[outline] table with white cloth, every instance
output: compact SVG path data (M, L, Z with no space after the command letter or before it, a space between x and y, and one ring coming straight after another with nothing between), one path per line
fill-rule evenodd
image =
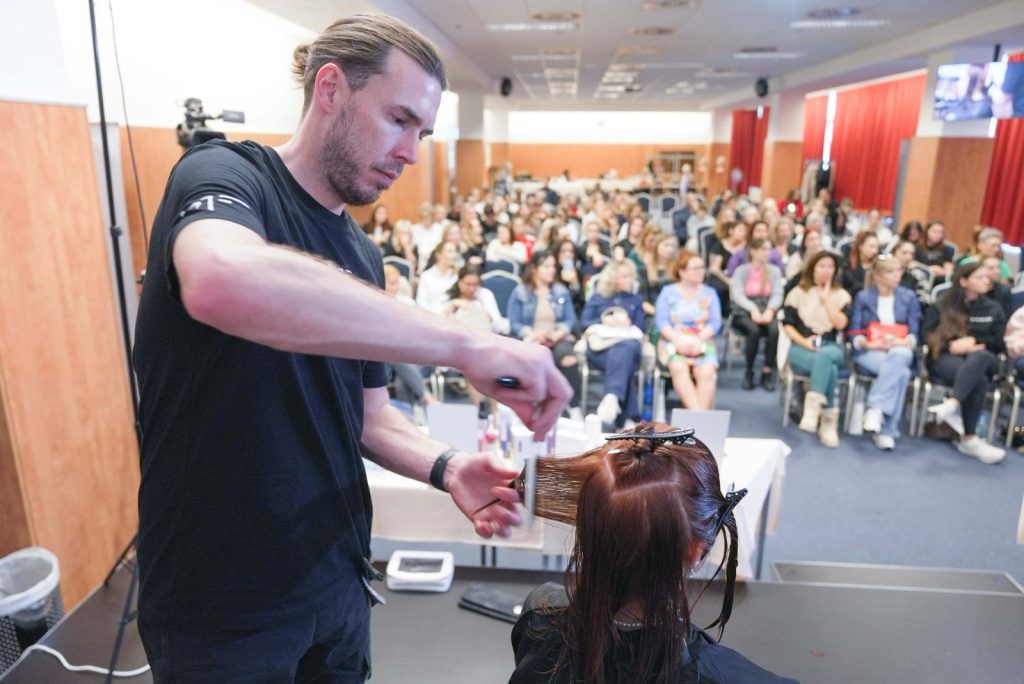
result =
M375 538L409 542L462 543L495 547L534 550L545 555L567 555L572 549L572 528L536 518L531 525L516 528L509 538L484 540L475 534L473 526L454 504L449 495L422 483L379 469L370 469L367 474L374 506L372 534ZM760 575L759 561L763 548L765 534L774 534L777 527L785 472L785 462L790 449L783 441L775 439L730 438L726 440L725 455L721 462L720 477L723 488L748 489L748 494L735 510L739 540L738 577L751 578ZM714 550L705 567L717 567Z

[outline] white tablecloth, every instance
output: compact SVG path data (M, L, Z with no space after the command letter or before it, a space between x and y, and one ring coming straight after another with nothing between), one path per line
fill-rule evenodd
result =
M535 550L547 554L567 554L571 549L571 527L536 519L530 527L517 528L510 538L485 540L476 535L470 523L455 506L448 495L424 484L378 469L367 472L374 505L372 536L392 540L415 542L453 542ZM752 577L757 548L759 521L765 498L771 493L767 530L770 535L776 530L781 501L786 457L791 449L780 439L727 439L720 475L723 488L748 489L748 494L735 511L740 544L740 552L737 573L739 577ZM713 553L708 562L717 565Z

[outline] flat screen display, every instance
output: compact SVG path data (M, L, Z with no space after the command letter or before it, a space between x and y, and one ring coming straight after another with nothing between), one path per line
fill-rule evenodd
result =
M938 67L934 97L933 118L949 121L994 118L1024 117L1024 62L991 62L987 63L967 63L942 65Z

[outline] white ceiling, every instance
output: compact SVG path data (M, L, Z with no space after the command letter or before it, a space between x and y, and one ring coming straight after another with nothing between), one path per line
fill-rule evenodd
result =
M753 82L760 77L769 78L774 90L800 87L804 91L926 66L931 52L950 50L989 54L996 40L1013 47L1024 46L1024 0L695 0L696 8L642 9L642 0L248 0L252 3L317 33L339 16L371 7L406 18L440 44L452 73L452 90L493 94L502 76L513 78L513 99L519 106L531 106L698 109L724 106L753 98ZM861 10L857 18L889 20L887 25L869 28L793 29L790 21L806 19L809 11L853 6ZM533 12L568 11L581 13L577 30L558 32L497 32L486 29L488 24L531 22ZM634 72L639 91L608 99L595 95L609 67ZM794 58L737 59L734 55L745 48L773 48ZM672 34L658 36L632 35L629 30L651 27L670 29ZM542 58L543 50L576 50L567 58ZM564 83L575 83L575 94L551 93ZM632 50L650 54L628 54Z

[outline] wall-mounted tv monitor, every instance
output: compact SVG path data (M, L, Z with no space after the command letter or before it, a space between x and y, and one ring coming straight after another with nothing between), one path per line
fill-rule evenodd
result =
M993 62L989 63L975 63L949 64L939 66L936 81L933 112L934 118L946 121L955 121L975 119L1024 117L1024 62Z

